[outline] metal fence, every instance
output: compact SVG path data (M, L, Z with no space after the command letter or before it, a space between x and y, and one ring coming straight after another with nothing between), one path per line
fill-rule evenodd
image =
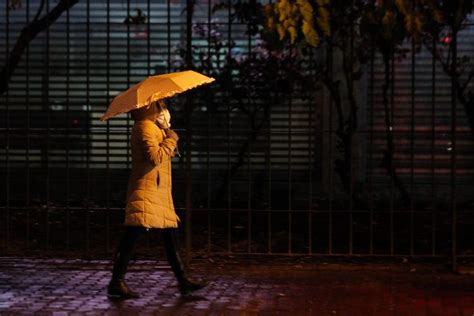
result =
M322 60L329 61L331 81L342 75L341 57L333 46L312 51L300 62L290 53L269 57L258 36L247 31L253 26L236 18L234 2L196 1L70 1L71 7L55 19L51 14L62 1L3 1L1 18L2 67L13 63L8 57L18 43L25 26L46 16L42 23L53 22L27 45L5 91L1 96L2 159L1 224L2 253L9 254L47 251L100 253L114 248L120 233L130 158L129 137L133 121L124 114L105 123L98 120L113 96L149 75L193 67L219 78L215 84L170 101L174 126L181 135L180 146L183 156L173 162L173 193L178 214L184 221L183 234L187 253L273 254L355 256L410 256L450 258L453 263L472 254L473 175L474 171L472 131L458 96L455 83L427 48L416 54L408 42L408 57L398 60L393 57L389 66L390 88L384 93L385 65L373 47L371 61L363 66L363 75L352 82L353 87L339 86L355 94L336 101L328 86L320 82L310 86L289 83L284 77L299 72L306 78L315 78L315 65ZM470 24L454 38L456 55L472 57L474 50L474 28ZM351 134L344 133L344 125L353 100L357 106L357 126ZM393 164L387 164L387 133L393 134ZM147 250L155 244L155 236L152 231L147 237ZM472 106L472 81L467 88ZM467 64L464 76L468 76L473 62ZM387 127L387 106L390 122Z

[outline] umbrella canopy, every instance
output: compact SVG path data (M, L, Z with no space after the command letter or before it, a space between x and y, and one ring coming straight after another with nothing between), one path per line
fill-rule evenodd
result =
M150 104L161 99L167 98L204 84L213 82L215 79L201 74L192 70L184 71L148 77L117 96L113 99L106 112L99 120L104 121L118 114L127 112Z

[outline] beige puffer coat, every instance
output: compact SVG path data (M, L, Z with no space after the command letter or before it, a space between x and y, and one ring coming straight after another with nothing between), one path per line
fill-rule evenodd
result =
M166 137L165 131L155 124L157 111L154 105L147 108L142 108L138 110L134 110L132 116L135 120L131 136L132 168L128 184L126 212L124 225L141 226L148 228L164 228L177 227L180 220L175 211L172 197L171 162L177 142L172 138Z

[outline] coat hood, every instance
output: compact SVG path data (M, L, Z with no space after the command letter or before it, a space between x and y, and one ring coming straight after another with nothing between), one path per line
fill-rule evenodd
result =
M154 102L149 105L134 110L130 112L133 120L138 121L146 120L150 120L154 122L158 116L160 112L160 111L155 102Z

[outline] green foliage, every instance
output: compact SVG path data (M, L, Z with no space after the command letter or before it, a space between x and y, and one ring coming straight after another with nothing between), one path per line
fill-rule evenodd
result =
M311 46L316 47L320 44L322 37L330 35L331 30L329 18L330 17L329 6L329 0L318 0L314 1L308 0L278 0L276 3L265 5L264 10L266 21L266 30L271 33L276 32L280 41L286 40L289 36L290 43L293 44L300 41L304 41Z
M361 19L361 31L374 40L383 53L393 52L405 39L412 38L419 49L421 42L421 38L424 32L428 32L442 23L443 19L443 13L436 1L430 0L381 0L375 5L365 5L365 12Z
M419 45L422 34L443 23L444 19L443 11L436 0L380 0L375 2L369 1L312 0L279 0L274 3L264 6L266 20L264 25L267 32L277 32L279 41L284 41L288 39L291 44L302 42L314 47L320 45L321 39L331 35L331 25L335 28L340 28L339 21L333 17L340 12L344 14L350 14L350 12L359 11L362 15L352 17L354 22L361 21L365 30L380 38L379 40L400 42L407 38L413 38ZM345 22L352 22L347 18Z

